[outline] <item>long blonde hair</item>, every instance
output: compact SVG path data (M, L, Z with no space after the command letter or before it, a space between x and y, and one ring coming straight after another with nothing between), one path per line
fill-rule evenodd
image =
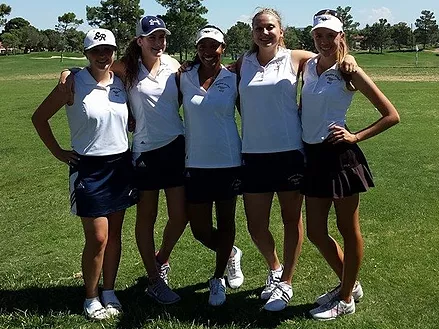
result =
M269 8L260 8L260 10L253 16L252 21L252 28L253 28L256 18L261 15L264 14L270 15L274 17L277 21L281 30L283 30L282 21L280 15L275 9ZM252 39L252 44L249 53L253 53L258 52L259 48L259 47ZM286 48L284 41L284 37L282 35L279 40L278 46L285 48Z
M341 65L345 58L349 53L349 50L346 39L344 32L340 39L339 48L338 46L336 61L338 65ZM353 84L351 75L340 71L343 78L345 80L346 88L351 91L356 91L357 89Z
M349 52L349 50L344 32L343 33L342 37L341 35L339 46L337 52L337 60L336 58L337 64L341 64L344 60L346 56Z

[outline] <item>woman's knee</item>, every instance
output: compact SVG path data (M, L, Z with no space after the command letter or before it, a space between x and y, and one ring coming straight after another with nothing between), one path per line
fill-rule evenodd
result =
M108 239L108 235L107 232L97 232L96 234L90 235L86 238L86 247L95 251L96 252L100 252L104 250L105 250L107 243Z
M307 231L306 229L307 234L307 238L315 245L319 245L324 241L329 238L329 234L328 234L327 230L321 228L311 227L309 226L311 225L307 225Z
M262 240L266 236L270 234L269 229L267 226L259 225L256 223L252 221L247 221L247 228L252 239L255 242Z
M210 239L210 237L211 233L209 228L207 227L203 227L192 222L191 221L190 226L194 238L203 244L206 245Z
M296 226L300 225L302 220L302 215L300 209L299 211L295 210L287 209L281 209L281 213L282 221L284 226L292 226L290 225Z
M149 226L153 227L155 224L158 213L156 209L149 209L138 206L136 218L136 225Z

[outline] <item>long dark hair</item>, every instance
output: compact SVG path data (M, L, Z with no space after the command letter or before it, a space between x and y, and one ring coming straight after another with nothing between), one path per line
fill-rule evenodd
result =
M129 44L126 50L124 55L121 60L125 67L125 79L124 83L127 90L131 89L134 85L136 81L138 76L138 72L139 64L138 62L141 57L142 51L140 47L137 43L137 38L134 38Z

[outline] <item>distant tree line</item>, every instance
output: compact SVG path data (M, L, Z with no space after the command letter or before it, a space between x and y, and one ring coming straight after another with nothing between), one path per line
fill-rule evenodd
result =
M414 49L416 45L420 45L424 48L439 45L439 29L433 12L423 9L420 16L412 26L402 22L392 25L383 18L371 25L366 25L363 29L359 29L359 23L355 21L350 13L352 7L348 6L344 8L338 6L337 11L344 24L344 28L350 48L381 52L385 49ZM75 13L66 13L58 18L58 23L54 29L40 30L34 27L24 18L18 17L7 20L12 10L7 4L0 4L0 27L5 27L0 36L0 40L6 48L14 49L26 52L46 50L55 51L82 51L82 41L85 33L76 29L83 21L76 18ZM155 0L168 10L161 16L165 21L172 34L169 38L167 51L172 54L179 54L180 60L187 59L194 50L194 38L197 30L209 22L201 16L208 12L207 8L202 5L203 0ZM114 32L119 46L119 52L123 50L135 34L135 24L145 12L140 7L139 0L102 0L100 6L92 7L86 6L87 21L90 26L108 28ZM227 44L226 50L234 59L250 48L251 44L251 25L244 22L238 22L225 32ZM286 25L284 35L286 46L292 49L315 50L310 32L311 26L300 28Z

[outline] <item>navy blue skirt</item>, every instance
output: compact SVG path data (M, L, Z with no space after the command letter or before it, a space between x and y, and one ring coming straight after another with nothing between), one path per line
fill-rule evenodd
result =
M365 191L374 186L372 175L365 157L358 145L345 143L333 144L326 142L316 144L308 144L304 143L306 161L305 168L305 175L301 192L306 196L313 197L338 199L350 196Z
M78 165L70 167L70 195L71 209L72 213L81 217L101 217L127 208L137 203L138 199L137 190L133 188L133 167L131 159L131 153L129 151L119 154L104 156L86 156L80 155Z

